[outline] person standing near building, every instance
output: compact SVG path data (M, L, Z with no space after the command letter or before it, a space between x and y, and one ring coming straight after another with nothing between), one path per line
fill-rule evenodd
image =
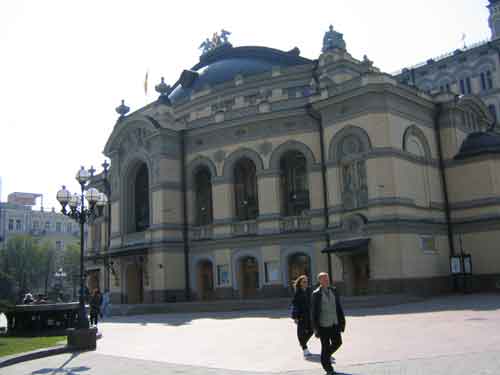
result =
M98 322L98 318L100 313L100 309L102 302L102 296L99 290L99 288L95 288L90 299L90 324L93 325L97 326Z
M101 318L109 316L110 299L109 290L107 289L106 288L102 297L101 314Z
M307 275L300 275L294 283L295 294L292 303L293 308L292 313L292 317L297 325L297 335L301 349L302 347L304 357L309 357L311 354L307 347L307 343L313 334L311 323L310 304L311 306L311 290L309 287Z
M320 286L312 293L312 324L315 335L320 338L321 344L321 364L327 375L331 375L335 373L332 364L332 354L335 353L342 344L341 332L345 331L345 317L338 294L335 288L330 285L329 275L323 272L317 275Z

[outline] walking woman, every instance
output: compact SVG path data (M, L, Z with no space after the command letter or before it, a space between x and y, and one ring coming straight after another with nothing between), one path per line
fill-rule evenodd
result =
M307 343L313 334L310 309L311 303L311 290L309 287L307 275L300 275L294 283L295 293L292 303L293 308L292 313L292 317L297 325L297 335L301 348L302 348L304 357L309 357L311 354L307 347Z

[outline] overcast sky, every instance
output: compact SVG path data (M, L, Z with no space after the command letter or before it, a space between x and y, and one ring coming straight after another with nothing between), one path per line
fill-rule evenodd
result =
M383 71L392 72L453 50L462 46L461 37L465 33L468 45L489 38L487 0L408 0L354 1L350 0L308 1L221 1L140 1L0 0L0 175L2 179L1 200L6 200L9 193L16 191L42 193L47 208L56 205L55 195L61 184L65 184L73 191L76 187L74 176L80 165L97 167L104 161L102 150L117 118L114 110L122 97L133 111L156 98L153 88L162 75L172 85L183 70L197 63L200 53L198 47L203 40L222 28L231 31L230 41L234 46L257 45L289 50L296 46L301 50L301 55L313 59L318 58L324 33L330 24L344 35L348 51L360 60L365 53ZM144 95L144 76L149 69L149 96Z

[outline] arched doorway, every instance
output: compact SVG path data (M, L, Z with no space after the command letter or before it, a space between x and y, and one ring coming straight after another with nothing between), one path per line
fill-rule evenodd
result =
M143 302L143 285L142 278L143 280L142 270L140 266L136 264L130 264L126 270L126 304L138 304Z
M239 276L240 296L243 298L256 298L258 294L259 284L259 268L257 259L250 256L248 256L241 259L239 263Z
M209 260L203 260L198 263L197 267L197 271L198 279L197 286L200 299L205 300L214 299L214 288L213 267L213 263Z
M289 285L291 286L294 281L301 275L307 275L312 284L311 275L311 263L310 256L306 254L302 253L296 253L288 256L288 273Z

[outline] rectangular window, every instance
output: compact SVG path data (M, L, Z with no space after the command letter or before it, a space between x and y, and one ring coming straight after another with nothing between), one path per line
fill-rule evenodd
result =
M465 81L466 81L466 94L471 94L472 92L471 85L471 81L470 77L467 77Z
M19 220L16 220L16 231L21 232L22 230L22 224L21 220L17 219Z
M72 223L68 223L67 226L67 231L68 233L72 233Z
M218 285L228 285L229 283L229 266L228 264L225 264L221 265L217 265L217 281Z
M460 80L460 92L463 96L465 93L465 84L464 80Z
M14 221L13 219L9 219L8 228L9 231L14 231Z
M487 89L492 89L493 87L493 82L492 75L491 71L487 71L486 74L486 85Z
M271 262L267 262L264 264L265 268L265 279L266 283L279 281L280 279L279 264L276 260Z
M483 91L487 89L486 82L486 74L487 73L483 72L480 74L481 84L481 88Z
M47 231L50 231L51 227L51 225L50 221L46 221L45 224L45 228L43 228Z
M61 232L61 224L60 222L56 222L56 230L57 232Z
M35 220L37 221L33 221L33 228L34 230L38 230L40 228L40 224L39 221Z
M420 236L421 249L424 253L427 252L432 253L436 252L435 237L433 236L427 235L424 235Z

